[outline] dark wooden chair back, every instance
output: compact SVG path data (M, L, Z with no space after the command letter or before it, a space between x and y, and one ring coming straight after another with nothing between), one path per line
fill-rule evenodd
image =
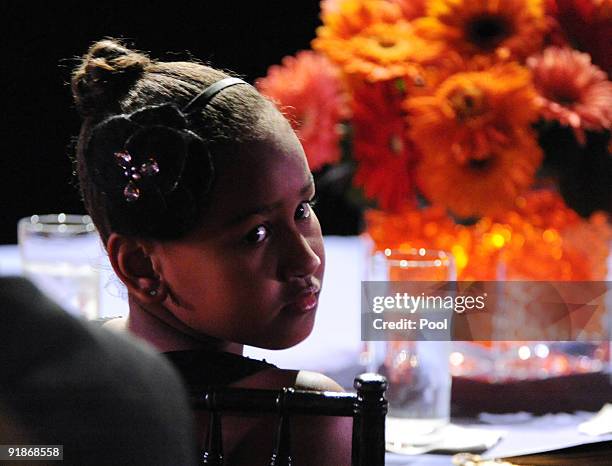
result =
M290 433L289 418L294 415L344 416L353 418L352 449L352 466L383 466L385 451L385 420L387 409L387 402L384 395L388 383L382 375L368 373L358 376L353 383L357 393L303 391L290 388L279 390L268 390L232 388L209 389L192 401L194 408L208 411L210 415L210 422L206 444L201 453L201 464L212 466L223 466L223 444L221 432L221 413L279 414L278 430L269 466L289 466L293 463L290 448Z

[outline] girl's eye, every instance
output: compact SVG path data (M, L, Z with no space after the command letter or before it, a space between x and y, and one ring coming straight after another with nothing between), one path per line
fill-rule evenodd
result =
M316 202L315 200L314 200L306 202L302 202L298 207L295 213L295 219L298 220L309 218L312 212L312 209Z
M249 232L245 238L246 242L252 244L256 244L260 243L265 240L269 236L269 232L268 228L264 225L259 225Z

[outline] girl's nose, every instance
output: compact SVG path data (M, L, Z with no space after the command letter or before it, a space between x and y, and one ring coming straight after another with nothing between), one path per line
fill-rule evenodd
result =
M311 275L315 273L321 265L321 259L316 251L315 240L310 240L299 232L287 232L287 241L283 242L281 254L282 258L280 262L280 272L282 279L287 280L297 277L303 277Z

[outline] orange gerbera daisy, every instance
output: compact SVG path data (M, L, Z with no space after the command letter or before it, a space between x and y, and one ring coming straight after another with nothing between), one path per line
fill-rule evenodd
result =
M444 153L457 159L458 163L475 163L479 160L488 158L493 151L508 145L516 132L525 133L529 127L539 116L535 100L537 95L532 85L529 70L514 63L497 64L488 70L456 73L441 83L433 95L408 98L404 106L409 112L410 136L417 143L424 155L439 153Z
M378 5L373 2L369 2L376 12L377 16L385 16L390 19L394 20L398 10L383 4L386 3L398 5L404 19L411 20L425 15L425 0L377 0ZM328 19L328 15L333 15L341 13L343 9L342 4L348 4L344 6L345 12L350 12L350 8L356 10L363 8L364 2L357 2L353 0L322 0L320 5L322 14L324 19ZM361 18L368 18L371 14L366 13L364 16L362 11Z
M358 167L353 181L355 185L363 188L366 196L377 201L380 208L394 210L414 197L414 167L416 154L412 143L406 139L405 119L401 109L402 93L391 83L364 84L355 87L353 99L353 153Z
M409 134L420 150L422 157L417 169L417 185L432 202L445 206L460 216L477 216L491 214L509 206L520 193L530 185L543 155L529 126L537 117L536 97L528 70L514 63L497 64L487 71L457 73L443 82L432 96L415 97L407 99L405 106L409 113Z
M529 58L527 64L532 69L534 83L540 94L538 102L541 106L543 118L550 120L557 120L563 125L571 127L578 141L583 145L586 141L585 130L603 130L612 128L612 83L607 78L606 73L591 63L590 55L567 48L549 47L540 54Z
M459 216L466 217L487 215L497 213L511 206L516 197L531 185L536 170L542 160L542 152L532 134L525 131L521 133L517 131L513 139L506 144L497 146L491 145L488 153L466 158L458 158L441 149L424 154L417 168L417 183L427 198L435 204L443 205Z
M412 20L422 16L425 14L425 0L387 0L400 6L402 13L404 18L408 20Z
M419 34L430 39L443 42L450 48L456 50L466 57L481 55L494 56L501 59L523 59L540 48L548 23L545 17L542 0L498 0L493 2L488 0L431 0L427 7L427 17L415 20L415 24Z
M443 48L441 44L434 44L415 35L412 27L406 20L399 20L393 23L381 22L371 23L350 37L344 37L336 35L325 36L321 35L313 41L313 48L327 54L332 60L340 65L347 74L357 74L372 82L388 80L399 77L409 76L416 80L421 75L419 64L425 64L434 62L441 57Z
M333 37L346 39L360 33L363 29L372 24L381 22L390 24L402 18L402 12L399 6L386 1L376 0L323 0L321 3L321 17L323 25L317 29L317 37L321 39L327 39Z
M312 51L301 51L294 57L284 57L281 66L271 66L266 77L258 80L255 85L265 95L274 100L292 124L304 147L310 170L315 171L324 165L339 162L341 155L339 140L341 136L340 121L349 117L350 111L347 95L342 85L338 70L327 58Z

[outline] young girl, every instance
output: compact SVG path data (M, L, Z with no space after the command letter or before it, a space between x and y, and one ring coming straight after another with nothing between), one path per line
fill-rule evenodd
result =
M303 389L341 390L335 382L319 374L279 369L269 364L242 357L243 344L272 349L289 348L306 338L312 330L324 271L324 252L320 226L312 207L315 187L300 143L285 118L251 86L216 69L192 62L158 62L111 39L93 44L72 76L72 90L83 121L77 145L77 172L86 207L97 226L115 272L128 289L130 312L124 327L164 352L176 364L188 384L277 389L292 386ZM307 465L341 465L350 463L350 419L302 417L292 423L293 452L297 462ZM224 423L224 448L228 464L266 464L270 457L276 421L268 418L228 418ZM204 439L206 422L201 418L200 442Z

